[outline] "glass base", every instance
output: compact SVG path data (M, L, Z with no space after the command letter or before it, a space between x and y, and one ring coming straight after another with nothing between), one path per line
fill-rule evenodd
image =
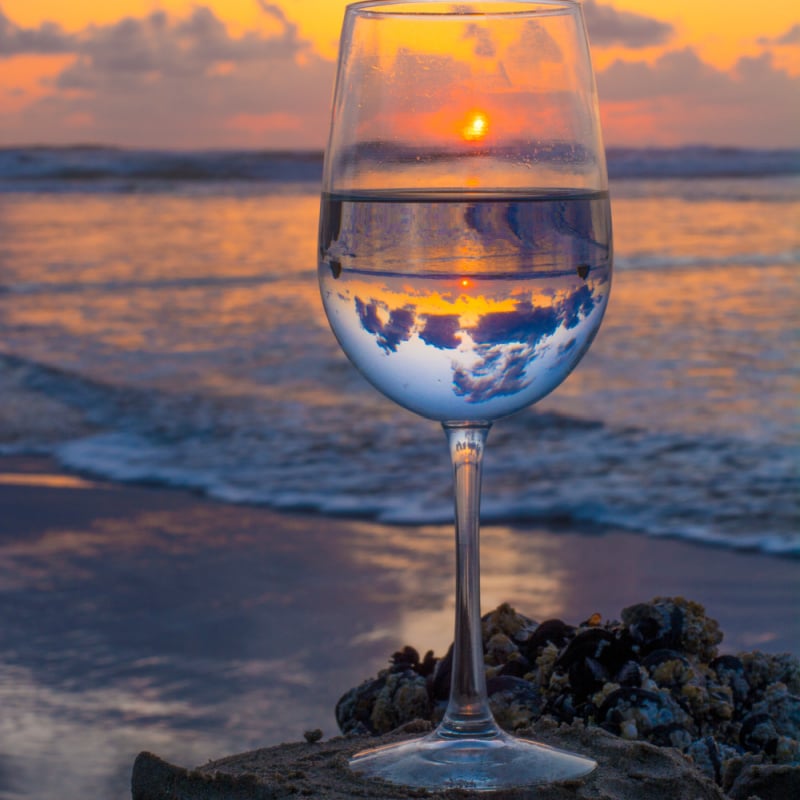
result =
M598 765L593 760L528 740L513 737L501 731L488 738L447 737L437 730L424 737L368 750L356 754L349 762L351 770L364 776L380 778L394 784L431 789L465 788L477 791L491 791L581 778L592 772Z

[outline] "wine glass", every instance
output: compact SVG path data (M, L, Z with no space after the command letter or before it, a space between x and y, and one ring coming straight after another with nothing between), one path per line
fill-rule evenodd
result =
M595 86L581 8L574 0L469 0L453 3L425 0L392 0L351 4L345 12L322 189L318 272L323 302L331 327L346 355L377 389L405 408L443 424L454 469L457 571L455 632L450 700L440 725L427 736L357 754L349 763L354 771L400 784L429 788L461 787L488 790L581 777L595 768L595 761L504 733L490 713L485 683L480 618L478 540L481 467L486 438L493 421L529 406L560 385L588 349L600 325L609 296L612 262L611 220Z

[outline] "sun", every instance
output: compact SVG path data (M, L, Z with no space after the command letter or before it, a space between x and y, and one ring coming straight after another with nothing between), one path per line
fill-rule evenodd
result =
M487 135L489 128L489 121L487 115L482 111L476 110L470 112L466 118L466 122L461 130L462 137L467 141L475 142L483 140Z

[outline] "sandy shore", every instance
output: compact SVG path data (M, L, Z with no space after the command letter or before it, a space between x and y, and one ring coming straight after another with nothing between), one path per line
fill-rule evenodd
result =
M229 754L301 739L304 730L321 727L327 739L337 734L332 710L340 694L378 671L393 651L406 643L442 654L450 641L452 618L452 533L447 525L409 530L361 520L333 519L216 503L183 491L117 485L69 475L48 458L0 458L0 598L15 614L4 630L5 709L8 725L0 729L10 776L22 769L30 798L45 796L53 785L64 800L92 795L91 786L102 786L105 798L129 797L130 766L139 750L150 750L176 764L199 764ZM676 540L653 540L627 533L487 526L483 532L483 608L490 609L506 601L538 620L556 616L575 623L596 612L612 618L625 606L659 595L682 595L701 602L726 632L721 651L800 652L797 611L800 561L700 546Z
M506 601L535 618L559 616L573 623L595 612L612 618L622 607L658 595L683 595L703 604L724 630L723 652L757 648L770 652L800 653L800 619L796 613L800 592L800 560L730 550L673 539L655 539L629 533L487 525L482 532L482 606L488 610ZM407 609L397 627L419 649L442 649L450 641L452 569L451 532L448 525L408 529L371 522L334 519L217 503L185 491L107 483L66 473L48 458L0 457L0 542L37 539L49 531L88 529L100 520L126 521L132 528L149 514L166 512L163 524L178 523L182 514L196 522L198 540L212 532L235 539L241 531L258 528L264 540L307 554L311 563L315 548L349 554L350 559L336 558L329 577L348 582L353 592L366 591L371 580L378 584L402 577L413 591L417 608ZM397 601L383 597L380 603L398 615L408 592L397 586ZM428 583L423 592L417 591L422 578ZM372 638L387 634L382 625ZM302 573L290 577L304 581Z
M800 790L800 765L759 766L741 761L723 777L724 789L702 775L676 750L622 739L595 728L561 726L542 720L523 735L554 747L590 756L598 762L597 769L584 779L532 787L501 790L488 794L466 789L431 791L390 785L381 781L352 775L346 760L365 746L387 745L410 737L403 731L365 742L362 738L338 738L316 744L298 743L250 752L208 763L194 771L176 767L149 753L141 753L134 764L132 779L132 800L273 800L304 796L327 800L410 800L417 797L432 800L479 800L488 796L496 800L787 800Z
M212 762L195 771L186 771L161 761L149 754L142 754L135 763L132 780L133 800L172 800L176 798L196 800L261 800L305 795L325 800L351 800L356 797L374 800L407 800L413 797L458 800L485 798L486 794L463 789L429 793L419 790L389 785L377 780L355 777L348 768L347 759L365 746L381 745L408 738L408 734L397 734L371 740L339 738L313 745L303 743L262 750ZM721 791L689 766L677 752L641 743L626 742L603 731L560 728L542 722L527 734L542 743L589 755L598 761L598 769L586 779L541 787L498 791L488 795L495 800L661 800L726 800Z

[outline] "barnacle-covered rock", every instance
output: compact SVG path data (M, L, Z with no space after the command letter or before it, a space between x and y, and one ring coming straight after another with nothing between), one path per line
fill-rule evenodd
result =
M568 643L575 633L575 628L558 619L549 619L536 626L530 635L520 646L522 652L530 661L536 661L547 646L555 647L556 651Z
M503 603L495 610L483 616L481 621L483 641L487 641L497 634L501 634L518 643L526 641L537 626L533 620L519 613L507 603Z
M651 743L663 747L672 747L685 752L691 745L693 740L693 733L679 722L672 722L664 725L657 726L650 731L646 738Z
M361 733L376 733L371 722L372 712L378 695L385 685L388 672L384 671L377 678L365 681L358 686L351 689L340 698L336 706L335 713L337 723L343 734Z
M687 729L692 725L692 720L680 706L674 701L669 693L661 691L657 692L629 687L621 687L606 697L596 714L597 721L604 729L628 739L643 739L649 741L651 736L660 737L664 727L678 725Z
M613 683L605 683L601 690L591 697L591 703L597 708L602 707L605 701L610 695L622 687L619 683L613 682Z
M559 649L554 643L547 643L540 651L535 660L535 668L527 678L533 681L540 689L549 685L555 669L555 665L559 655Z
M745 674L750 690L751 700L755 701L760 699L769 686L779 683L784 683L791 694L800 694L800 660L788 654L769 654L755 651L739 655L744 667Z
M572 692L577 698L582 700L594 693L613 678L627 661L630 654L628 648L612 633L602 628L591 627L578 632L557 659L554 669L568 674Z
M719 743L713 736L707 736L693 742L683 750L701 772L716 783L721 785L723 780L723 764L739 756L739 751L731 746Z
M410 669L384 670L376 679L365 682L346 693L338 702L336 708L336 719L342 733L365 733L378 734L388 732L403 724L413 720L430 718L431 706L425 678Z
M743 661L739 658L730 654L726 654L713 659L708 666L715 674L717 683L722 686L727 686L731 691L731 696L737 710L741 709L747 701L750 690L746 675Z
M730 687L720 687L712 681L697 680L685 683L679 694L675 694L676 698L691 714L701 728L715 730L721 725L733 719L735 711L735 707Z
M512 731L531 726L534 721L540 717L542 704L542 697L533 684L523 679L510 676L501 676L487 680L487 691L491 710L498 724L505 729Z
M732 800L785 800L792 800L800 795L800 765L796 764L792 765L785 764L775 765L752 763L746 763L738 774L733 784L727 789L728 795Z
M436 660L432 651L427 651L423 659L420 659L418 651L414 648L406 645L402 650L395 652L390 659L391 667L392 671L410 669L424 677L432 673L436 664Z
M485 647L485 660L488 665L504 665L515 655L519 653L517 646L513 643L509 636L503 633L499 632L490 637Z
M414 671L408 670L392 672L387 676L384 684L376 694L370 718L370 728L377 733L388 733L403 724L416 720L430 718L431 706L425 679Z
M531 665L525 657L518 654L497 669L495 674L498 676L510 676L524 678L530 673ZM489 671L487 668L487 679L489 676Z
M754 712L745 717L740 728L739 741L742 747L751 752L762 752L773 757L777 751L780 737L776 729L774 722L767 713L759 712Z
M778 733L796 739L800 739L800 696L791 694L784 683L776 683L765 690L763 699L753 706L753 713L766 713L772 720Z
M657 597L653 601L628 607L622 611L622 619L635 643L644 654L660 649L672 649L695 655L707 663L717 655L717 647L722 640L722 634L716 621L707 617L703 605L679 597L675 598Z
M623 686L638 687L642 686L647 674L643 670L642 666L632 659L628 659L620 668L617 672L615 679L618 684Z
M696 678L696 674L688 658L683 654L671 649L661 649L652 652L642 659L642 665L647 669L650 676L658 686L678 690L692 680Z
M741 771L800 764L800 662L795 656L752 653L717 655L722 635L716 622L706 616L702 606L683 598L659 598L624 609L621 622L606 621L594 614L575 627L555 618L537 625L506 603L482 618L483 648L489 701L499 725L513 731L548 717L557 722L602 727L616 735L682 751L708 777L724 788L734 785ZM447 705L452 671L452 647L438 660L429 652L422 659L414 648L406 647L392 655L389 668L344 695L336 708L337 720L343 732L374 733L388 731L418 717L437 724ZM799 771L778 771L775 776L800 775Z

